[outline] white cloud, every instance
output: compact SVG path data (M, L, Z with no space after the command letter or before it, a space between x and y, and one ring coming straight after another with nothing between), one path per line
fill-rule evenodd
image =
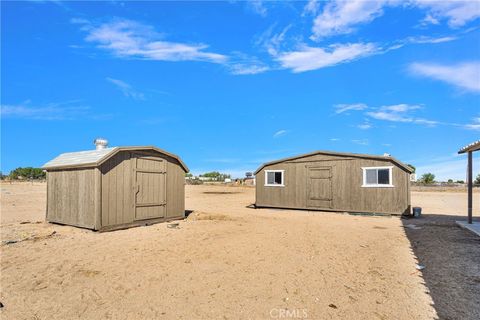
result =
M480 17L480 3L474 0L456 1L421 0L411 0L411 4L420 8L425 9L429 12L423 20L424 23L429 22L437 25L442 18L448 21L449 26L455 28L460 27L471 21L475 20L476 18Z
M357 126L358 128L363 130L367 130L373 127L372 126L372 125L368 123L365 123L361 124Z
M247 3L251 10L257 14L263 17L266 17L268 12L266 7L265 6L263 1L259 0L248 0Z
M369 107L365 104L361 103L356 103L358 104L338 104L334 106L335 110L335 113L339 114L343 113L347 111L361 111L366 109Z
M361 145L369 145L369 140L367 139L354 139L350 141L354 142L353 143Z
M464 125L463 124L463 128L469 130L480 131L480 117L478 117L473 119L472 118L472 123Z
M364 57L372 55L379 52L379 48L375 45L371 43L355 43L351 44L340 44L332 45L326 48L315 47L311 47L304 45L300 46L298 50L289 52L280 53L277 57L277 59L284 68L292 69L296 73L328 67L352 61Z
M422 107L418 105L399 104L395 105L382 106L381 109L382 110L391 111L399 113L406 112L413 110L419 109Z
M251 75L256 74L263 73L269 70L269 67L260 64L258 65L251 64L253 65L243 64L230 64L229 68L232 74L237 75Z
M100 48L104 49L121 58L132 58L152 60L171 61L204 61L216 63L224 63L229 59L225 55L204 51L209 47L204 44L190 44L166 41L162 39L162 35L156 32L153 27L145 25L131 20L121 19L117 19L112 22L102 24L98 26L86 24L82 29L87 32L86 41L94 43ZM75 20L74 23L80 23Z
M378 0L374 1L364 0L352 0L348 1L340 0L334 0L326 4L321 12L314 20L312 30L312 40L319 40L325 37L343 34L347 34L355 31L355 26L362 24L368 23L383 15L384 9L388 7L402 6L409 9L416 8L426 11L425 17L421 22L423 25L428 24L439 24L441 20L446 20L449 26L453 28L460 27L480 17L480 5L478 1L466 0L449 1L429 0L411 0L407 1L391 0Z
M1 116L5 118L15 118L39 120L72 120L81 117L88 116L89 114L90 107L87 106L75 105L76 101L61 103L50 103L44 106L31 106L29 101L23 103L14 105L1 105Z
M338 138L330 138L329 140L333 142L338 141L340 141L340 139Z
M429 63L414 63L409 66L410 71L415 74L431 78L437 80L442 81L466 90L476 92L480 92L480 61L473 62L466 62L454 65L444 65Z
M230 72L235 75L249 75L262 73L270 70L269 66L268 66L257 58L252 56L247 55L239 52L234 52L227 67Z
M373 126L368 119L374 119L383 121L404 123L408 123L427 126L431 127L439 125L447 126L451 126L468 130L480 131L480 117L473 118L471 122L466 124L447 122L442 122L435 120L427 119L415 116L416 111L423 108L421 105L400 104L392 105L386 105L376 108L370 107L362 103L356 104L340 104L334 105L335 113L339 114L350 111L359 111L370 110L365 112L364 115L368 117L363 124L355 126L360 129L365 130L372 128ZM362 140L355 140L356 143ZM336 140L330 139L332 141Z
M410 37L406 40L410 43L427 44L432 44L443 43L452 41L457 40L457 37L453 36L433 37L421 36L417 36L419 37Z
M286 135L289 132L286 130L280 130L276 132L275 132L273 136L273 138L278 138Z
M267 30L260 35L255 42L255 45L261 47L267 51L270 55L275 56L280 52L280 48L284 43L286 39L286 33L292 28L292 23L283 28L280 32L274 33L274 31L276 24L275 25L270 26Z
M338 0L327 3L324 7L322 12L314 20L313 29L312 27L313 34L312 39L318 40L323 37L341 34L345 34L354 31L353 25L370 22L379 16L383 14L382 8L385 2L386 1L365 1L361 0L347 1L342 1Z
M113 84L119 89L120 89L125 97L127 97L132 98L136 100L145 100L144 94L135 90L132 86L125 82L121 80L111 78L107 77L106 80Z
M309 0L305 7L304 7L302 15L312 14L314 15L318 13L320 7L319 2L319 0Z
M433 126L441 123L437 121L429 120L428 119L418 118L411 115L411 111L416 110L422 107L418 105L399 104L397 105L393 105L383 106L374 111L366 112L366 115L374 119L395 122L413 123L422 125Z

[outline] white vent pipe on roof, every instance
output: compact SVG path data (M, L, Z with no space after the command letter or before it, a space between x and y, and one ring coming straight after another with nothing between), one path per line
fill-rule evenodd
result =
M105 149L108 145L108 140L107 140L103 138L96 138L94 141L95 147L96 145L96 150L100 150Z

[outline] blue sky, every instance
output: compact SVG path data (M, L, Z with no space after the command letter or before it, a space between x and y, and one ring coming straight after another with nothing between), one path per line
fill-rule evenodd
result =
M459 148L480 138L480 2L439 2L414 1L290 2L235 1L225 2L86 2L34 1L1 3L1 167L3 173L19 166L39 166L60 153L92 149L94 137L106 137L112 145L155 145L181 156L194 173L217 170L240 176L257 168L262 162L316 150L326 150L378 154L388 153L405 162L417 166L419 174L430 171L440 179L465 179L465 156L455 155ZM475 172L480 172L480 164L476 155Z

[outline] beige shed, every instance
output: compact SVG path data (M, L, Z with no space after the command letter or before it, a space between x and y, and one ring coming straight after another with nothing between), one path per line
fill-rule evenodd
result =
M46 219L50 222L75 226L96 230L111 230L183 218L185 217L185 174L189 169L178 156L152 146L124 147L103 148L100 144L95 150L67 153L62 154L47 163L42 167L47 171L47 206Z
M374 213L405 214L410 212L410 177L413 169L389 155L381 156L323 151L317 151L309 153L266 163L256 170L256 207L268 207L319 210Z

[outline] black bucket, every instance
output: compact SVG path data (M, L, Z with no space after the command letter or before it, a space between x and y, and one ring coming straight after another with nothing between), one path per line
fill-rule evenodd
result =
M413 217L416 217L417 218L421 216L422 208L420 207L413 207L413 211L412 213Z

